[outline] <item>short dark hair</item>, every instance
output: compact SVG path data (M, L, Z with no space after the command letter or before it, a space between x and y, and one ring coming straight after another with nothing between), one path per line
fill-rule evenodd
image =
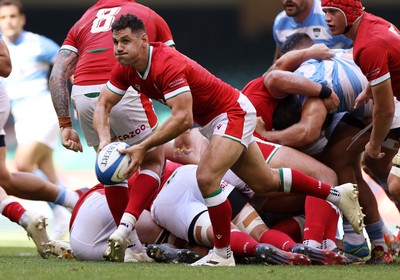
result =
M128 13L129 14L121 15L112 25L112 32L117 31L124 30L122 29L130 28L135 34L136 32L137 31L141 31L145 32L146 31L145 26L142 20L135 15Z
M272 120L272 125L275 130L282 130L287 128L294 124L299 122L301 118L301 105L297 95L290 94L283 99L282 99L276 107L273 113Z
M307 48L313 45L314 43L313 41L308 34L304 33L294 33L286 38L281 47L281 54L284 54L292 50L297 49L302 49Z
M19 0L1 0L0 3L0 7L7 6L15 6L17 7L20 14L24 14L24 10L22 2Z

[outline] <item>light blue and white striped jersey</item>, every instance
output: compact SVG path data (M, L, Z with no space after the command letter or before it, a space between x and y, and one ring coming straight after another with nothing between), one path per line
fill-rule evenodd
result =
M338 112L348 111L357 117L371 116L372 110L372 102L360 107L356 110L353 109L356 97L367 87L368 81L358 66L352 60L341 58L342 52L335 50L336 56L328 60L319 61L314 59L308 60L301 65L294 73L305 77L317 83L328 86L336 93L340 100L339 106L337 109ZM305 100L306 96L301 96L302 103Z
M314 0L312 11L303 23L296 22L294 18L287 16L285 11L280 12L274 20L273 30L273 34L275 41L280 48L287 37L295 33L307 33L315 43L322 43L326 45L330 48L349 49L352 45L352 41L344 36L345 35L333 36L325 21L325 15L322 10L320 0Z
M52 40L41 35L26 31L23 31L18 39L14 43L6 42L8 48L9 48L12 65L12 71L9 77L4 79L3 82L6 88L8 94L12 102L12 106L16 103L21 102L27 98L34 98L40 95L49 94L48 80L50 67L54 62L59 50L60 46Z

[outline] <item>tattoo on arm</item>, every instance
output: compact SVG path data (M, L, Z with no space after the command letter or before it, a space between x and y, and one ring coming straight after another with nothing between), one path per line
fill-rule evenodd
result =
M54 107L58 117L68 116L70 115L69 104L69 100L68 79L72 76L74 72L79 58L77 54L71 51L67 50L60 50L53 68L51 73L49 82L52 99Z

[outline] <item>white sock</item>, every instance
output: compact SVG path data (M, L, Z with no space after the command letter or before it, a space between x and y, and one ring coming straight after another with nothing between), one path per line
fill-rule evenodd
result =
M122 217L119 225L117 229L117 230L125 235L125 238L128 238L133 230L136 224L136 219L132 214L125 212Z
M63 206L67 207L68 208L73 209L77 202L79 198L79 194L76 192L69 189L66 189L65 200L63 204Z
M351 224L346 220L344 221L343 222L343 229L344 233L343 240L344 241L353 245L357 245L361 244L365 242L365 237L363 233L357 234L354 230Z
M331 250L335 249L336 248L337 248L336 242L330 239L324 239L322 243L322 249Z
M331 187L330 192L331 193L327 196L326 200L338 206L340 202L341 197L340 192L336 190L337 189Z
M25 210L25 213L23 213L18 223L21 226L25 229L27 228L28 224L28 218Z
M137 251L144 252L145 250L145 249L143 245L139 239L138 235L137 234L136 229L135 229L131 231L128 238L128 248L134 252L139 252Z
M218 248L214 247L213 249L215 253L221 257L226 258L226 259L230 258L232 253L231 254L231 249L229 245L228 247L220 248Z
M313 248L321 248L321 243L318 242L314 240L308 239L307 239L303 241L303 244L307 246L309 246Z

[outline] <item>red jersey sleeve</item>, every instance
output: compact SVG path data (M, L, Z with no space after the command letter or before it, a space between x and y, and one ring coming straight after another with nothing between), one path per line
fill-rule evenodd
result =
M371 42L368 46L360 50L357 55L354 59L361 69L364 74L371 83L372 87L374 85L374 81L385 77L386 75L388 78L389 71L388 67L389 63L389 56L388 49L384 46L376 42Z

